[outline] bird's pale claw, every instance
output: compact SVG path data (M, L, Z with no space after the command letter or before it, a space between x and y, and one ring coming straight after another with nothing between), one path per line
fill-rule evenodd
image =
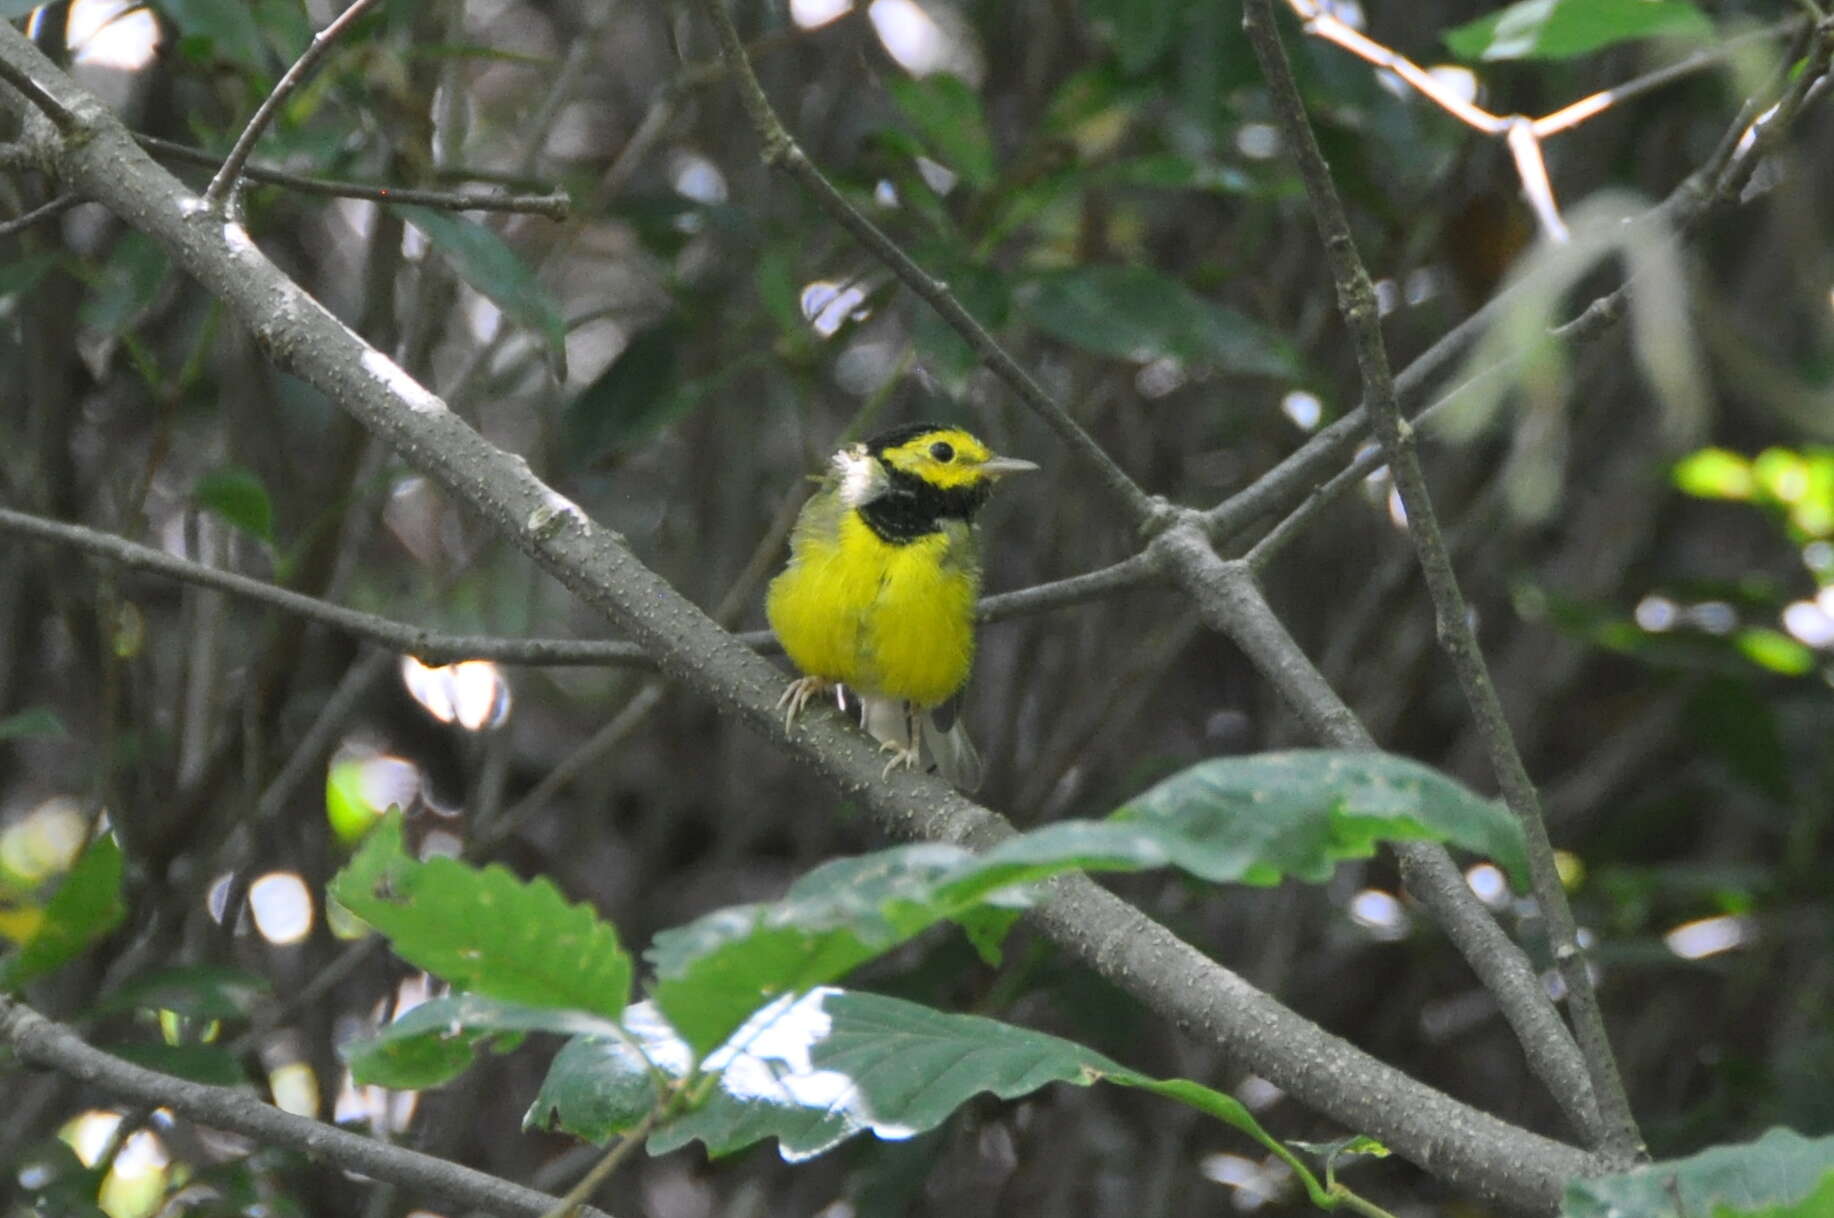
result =
M890 751L893 755L887 763L882 773L882 778L889 778L894 769L903 768L915 770L919 765L921 749L916 742L907 745L894 741L884 741L881 746L881 751Z
M810 700L816 696L836 687L836 683L824 678L813 676L804 676L789 683L777 704L778 708L785 710L785 732L792 730L796 719Z

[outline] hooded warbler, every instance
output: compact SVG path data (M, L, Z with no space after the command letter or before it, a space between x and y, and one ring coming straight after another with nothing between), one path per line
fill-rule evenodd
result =
M926 747L942 776L966 791L979 785L980 763L950 703L968 679L975 651L975 609L980 587L979 547L973 518L1002 476L1039 467L1029 461L997 456L975 436L959 428L926 422L901 426L835 452L821 487L802 509L793 530L789 563L769 586L765 606L771 627L803 677L791 682L780 701L789 727L811 698L832 690L845 708L843 686L852 689L862 704L862 726L894 754L885 769L918 766Z

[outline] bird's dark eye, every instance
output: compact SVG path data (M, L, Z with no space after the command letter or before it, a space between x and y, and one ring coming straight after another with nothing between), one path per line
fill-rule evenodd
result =
M955 454L953 447L947 442L938 441L930 446L930 455L939 462L948 462L952 460Z

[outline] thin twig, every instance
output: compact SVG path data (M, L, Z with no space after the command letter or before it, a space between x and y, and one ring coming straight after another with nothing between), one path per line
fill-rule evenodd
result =
M74 113L40 83L11 63L0 60L0 79L23 95L34 107L46 115L63 132L69 132L77 127L78 121Z
M204 192L203 201L211 210L220 210L240 179L241 172L255 145L282 105L311 74L332 47L336 40L380 0L353 0L349 7L316 34L304 52L282 77L247 124Z
M702 6L714 26L726 61L745 109L763 144L761 155L766 164L780 167L797 180L829 216L851 233L959 334L980 359L1026 403L1093 472L1141 528L1170 521L1166 506L1143 491L1072 417L992 336L961 304L945 283L929 275L904 250L852 205L797 145L770 104L746 56L745 48L722 0L703 0Z
M1519 754L1475 637L1467 607L1438 525L1414 444L1414 430L1401 414L1380 328L1373 285L1360 257L1326 163L1318 149L1272 17L1272 0L1246 0L1244 24L1267 82L1276 117L1300 171L1333 272L1342 315L1353 340L1374 428L1388 457L1435 610L1437 629L1483 737L1505 799L1526 834L1531 879L1568 995L1568 1006L1604 1125L1603 1151L1621 1162L1633 1161L1645 1153L1611 1049L1583 950L1554 861L1536 791Z
M205 1126L241 1134L268 1145L282 1146L331 1160L340 1167L410 1188L427 1197L456 1201L493 1213L538 1218L552 1210L555 1198L461 1165L388 1144L312 1119L288 1113L244 1091L198 1083L137 1066L90 1046L73 1032L10 997L0 995L0 1042L10 1045L23 1062L87 1083L110 1095L152 1107L165 1108ZM581 1211L602 1217L602 1210Z
M225 592L303 617L437 665L470 658L530 666L589 666L654 668L654 658L636 644L620 641L462 635L433 630L345 607L244 575L202 564L96 530L0 507L0 531L69 546L125 566ZM983 599L978 608L980 620L989 623L1075 605L1158 579L1153 563L1138 555L1095 571ZM769 631L750 631L735 636L748 647L767 654L779 650Z
M1803 27L1802 18L1794 17L1724 39L1674 62L1623 83L1590 95L1530 122L1534 133L1539 139L1563 132L1596 116L1612 106L1664 86L1695 72L1721 63L1736 51L1754 42L1765 41L1788 34Z
M74 193L64 193L12 219L0 223L0 238L11 236L42 221L59 215L84 201L81 196Z
M561 189L542 194L506 194L496 191L447 191L343 181L305 176L247 162L240 172L244 180L284 187L300 194L330 197L346 197L376 202L418 205L453 211L487 211L539 215L562 221L572 213L571 195ZM215 169L223 164L222 158L203 150L150 135L135 133L136 142L155 155Z

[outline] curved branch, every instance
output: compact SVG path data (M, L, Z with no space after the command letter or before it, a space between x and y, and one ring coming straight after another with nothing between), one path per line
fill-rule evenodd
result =
M556 1198L467 1167L367 1137L279 1109L244 1091L199 1083L147 1069L94 1048L70 1030L9 997L0 994L0 1042L10 1045L20 1060L89 1084L112 1096L153 1107L164 1107L208 1127L236 1132L265 1144L289 1147L353 1171L406 1187L432 1198L457 1202L496 1214L541 1218L558 1203ZM583 1208L582 1213L607 1218L600 1210Z

